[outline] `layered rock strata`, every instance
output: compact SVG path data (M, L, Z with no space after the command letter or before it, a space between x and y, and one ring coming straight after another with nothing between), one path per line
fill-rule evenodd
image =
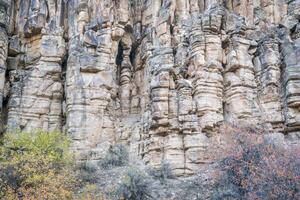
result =
M193 174L205 164L214 162L213 152L226 148L221 129L223 123L235 123L246 122L256 126L261 126L271 133L283 133L295 139L299 137L300 129L300 38L300 1L265 0L239 1L208 0L204 1L190 0L166 0L162 1L150 0L68 0L18 0L14 1L0 0L0 99L4 124L10 132L17 128L26 131L41 129L48 131L57 130L70 134L72 141L72 147L79 162L87 165L96 166L103 157L110 145L121 142L129 145L131 159L140 159L151 166L158 167L164 162L168 162L174 174L180 176Z
M62 100L63 96L62 75L62 67L61 65L65 52L66 45L63 36L64 32L60 25L62 19L61 14L54 5L45 2L33 1L22 1L16 2L13 13L15 17L12 21L16 22L12 30L16 35L12 36L10 40L8 63L9 65L8 77L10 88L7 106L7 125L10 130L17 128L26 131L34 129L42 129L48 131L61 130L63 122L62 117Z
M6 73L7 66L6 62L8 54L8 30L10 19L11 2L7 0L3 0L1 1L0 2L0 108L1 114L3 111L3 100L5 95ZM2 120L1 121L1 126L5 126Z

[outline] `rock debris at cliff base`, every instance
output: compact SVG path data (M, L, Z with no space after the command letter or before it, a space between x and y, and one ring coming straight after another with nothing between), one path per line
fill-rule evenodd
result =
M300 137L300 0L255 0L247 1L227 0L40 0L0 0L0 104L4 126L9 130L20 129L24 131L42 129L46 131L59 130L69 134L79 162L97 164L112 143L125 143L129 145L131 156L140 159L157 168L163 159L169 163L174 174L179 176L194 174L203 164L212 163L213 159L206 153L215 148L223 149L224 145L219 139L221 126L224 122L237 123L245 121L256 126L261 126L270 133L281 133L296 140Z

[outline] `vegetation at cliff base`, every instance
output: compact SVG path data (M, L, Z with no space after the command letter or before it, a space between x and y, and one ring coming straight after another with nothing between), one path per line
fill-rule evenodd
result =
M219 162L220 174L210 199L276 199L280 200L283 199L287 200L300 199L300 155L299 148L285 148L276 146L265 139L263 129L261 131L245 127L243 128L236 128L230 133L232 138L233 148L232 152Z
M151 184L151 180L149 176L147 174L140 170L135 168L130 168L125 175L123 179L118 188L117 192L120 198L120 199L133 200L143 200L152 199L151 196L151 190L150 186Z
M101 167L104 169L108 169L119 166L124 166L129 163L128 162L129 156L128 151L125 145L121 144L117 144L110 146L107 153L101 162Z
M26 133L26 132L9 133L5 134L1 140L0 151L0 199L72 199L77 182L74 167L73 157L69 150L70 141L64 134L57 132L48 133L40 131Z

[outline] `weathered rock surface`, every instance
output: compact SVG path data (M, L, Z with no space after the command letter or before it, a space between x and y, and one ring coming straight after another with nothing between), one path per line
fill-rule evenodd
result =
M3 117L3 123L9 130L18 129L24 130L43 129L47 131L60 130L70 135L73 140L72 148L76 152L78 160L83 163L96 164L104 155L110 145L121 142L129 145L131 156L142 160L147 164L158 167L163 159L169 163L174 173L179 176L194 174L202 165L214 162L214 158L206 152L224 148L220 128L223 122L236 122L245 121L250 124L262 126L271 133L283 133L294 140L300 137L300 0L264 0L241 1L209 0L204 1L192 0L116 0L0 0L0 106Z

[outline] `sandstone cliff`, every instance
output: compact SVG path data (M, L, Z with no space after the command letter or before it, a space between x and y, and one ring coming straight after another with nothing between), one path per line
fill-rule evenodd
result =
M213 162L213 158L206 152L225 148L227 142L221 138L220 127L224 122L237 123L245 121L256 126L262 126L271 133L284 133L286 137L298 139L300 131L300 0L91 0L0 0L0 105L3 118L3 124L8 130L19 129L26 131L34 129L60 130L70 135L73 140L73 147L79 161L96 164L112 143L124 143L129 144L131 155L155 167L160 165L162 160L166 160L171 165L174 175L187 175L195 173L203 164Z

